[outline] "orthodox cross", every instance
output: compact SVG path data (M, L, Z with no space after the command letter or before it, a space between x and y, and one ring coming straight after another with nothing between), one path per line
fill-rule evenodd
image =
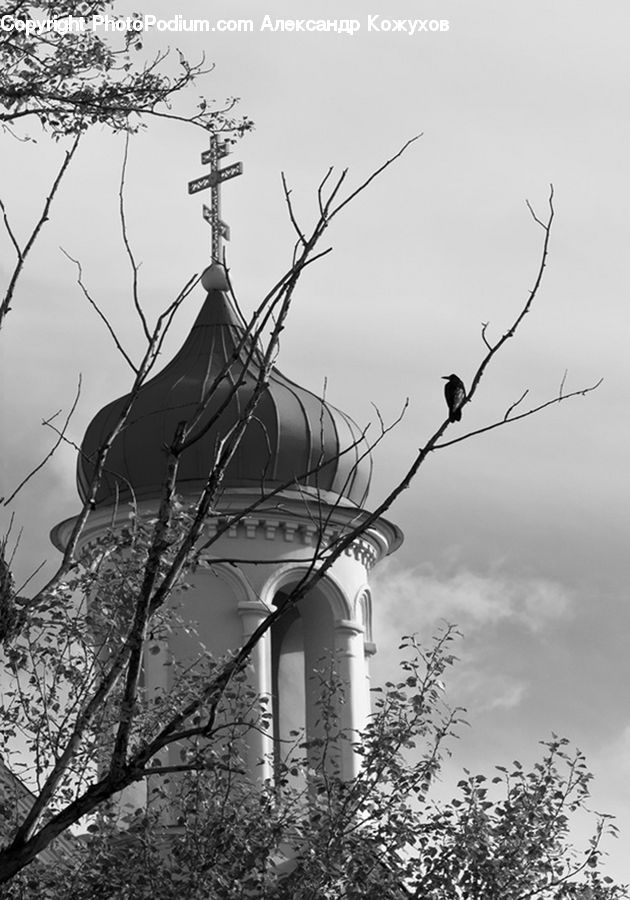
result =
M210 206L203 204L203 218L210 224L212 233L212 262L222 263L222 239L230 240L229 227L220 219L220 183L243 173L243 164L238 162L219 170L219 160L226 156L230 153L229 142L220 142L215 134L210 134L210 148L201 154L201 164L210 164L210 170L209 174L188 183L188 193L193 194L210 188Z

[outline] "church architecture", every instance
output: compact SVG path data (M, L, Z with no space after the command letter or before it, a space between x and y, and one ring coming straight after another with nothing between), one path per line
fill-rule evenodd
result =
M244 435L225 472L220 497L206 524L207 538L228 523L229 527L206 552L207 566L198 566L183 597L187 616L197 624L197 636L179 634L149 642L145 656L144 685L148 694L170 689L171 661L192 659L202 646L218 656L241 645L309 569L315 549L362 522L371 473L371 458L352 418L274 369ZM220 259L220 237L228 231L218 217L218 184L225 169L199 180L213 192L212 207L203 211L213 230L213 261L201 278L207 296L189 335L172 361L140 389L126 425L112 444L97 499L81 541L88 542L110 527L115 506L122 521L132 498L140 514L156 511L165 475L167 447L180 421L192 419L217 375L226 370L194 425L200 437L182 456L176 491L188 502L194 502L207 480L219 440L233 427L253 391L259 369L259 351L245 335L246 325L231 301ZM251 660L255 689L269 700L273 724L268 731L254 731L250 741L252 776L271 776L275 747L293 729L303 729L308 737L316 735L319 690L312 673L334 652L345 690L339 713L343 728L361 729L369 712L369 658L374 651L369 573L373 566L399 546L403 536L397 527L381 518L356 539L306 597L280 617L257 645ZM124 397L112 401L94 417L85 434L78 465L78 491L85 498L95 452L114 424L125 401ZM359 761L349 748L341 764L344 777L353 777ZM62 549L72 524L72 519L54 528L52 541ZM146 803L146 786L139 785L133 802ZM205 160L216 166L219 154L214 143ZM230 524L236 514L256 503L254 511Z

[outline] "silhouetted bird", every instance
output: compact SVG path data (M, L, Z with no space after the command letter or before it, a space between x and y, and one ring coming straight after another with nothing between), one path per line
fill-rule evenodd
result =
M464 385L460 378L454 373L449 376L442 376L447 382L444 389L445 397L449 411L449 422L461 421L461 407L466 399L466 393Z

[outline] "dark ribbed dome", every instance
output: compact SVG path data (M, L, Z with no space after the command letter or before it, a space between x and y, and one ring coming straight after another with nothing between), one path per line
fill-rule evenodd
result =
M230 430L250 397L258 372L257 353L251 354L251 344L235 353L244 333L244 327L224 291L212 289L209 293L191 332L178 354L164 370L145 384L137 396L126 427L114 441L107 458L106 471L97 495L97 504L109 504L117 498L130 499L131 489L138 499L159 496L166 469L165 447L172 441L178 422L192 418L205 391L228 361L233 360L229 374L219 383L194 431L199 432L221 406L247 366L246 378L219 418L200 439L183 454L179 470L178 491L185 492L201 490L212 465L218 440ZM360 430L347 415L288 379L274 368L250 423L226 471L223 484L227 488L274 488L291 481L343 496L361 507L365 501L371 474L370 455L359 461L366 448L364 443L337 457L360 438ZM85 498L92 472L95 453L119 418L125 397L112 402L97 414L87 430L79 457L77 478L80 495ZM314 468L321 459L326 464L318 473L304 478L304 473Z

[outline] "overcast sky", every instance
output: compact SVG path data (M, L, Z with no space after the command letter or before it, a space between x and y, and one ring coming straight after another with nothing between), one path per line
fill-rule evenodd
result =
M428 638L442 617L461 626L460 662L449 681L451 701L468 706L470 722L444 775L455 782L461 766L480 770L518 758L531 761L551 731L567 736L585 751L596 777L593 806L618 815L626 839L611 845L611 875L630 880L624 847L630 833L630 715L628 709L628 403L626 395L628 326L630 6L623 0L596 6L577 0L489 2L306 3L301 0L167 4L148 0L142 11L163 17L252 18L253 33L147 34L148 50L176 46L217 64L201 88L219 102L234 95L257 126L230 158L244 163L244 174L223 189L223 217L232 227L227 259L243 309L250 310L287 264L293 243L281 193L280 170L286 171L299 214L308 222L314 210L314 190L329 166L350 167L349 184L356 184L416 133L424 136L328 230L333 252L305 274L283 342L281 369L299 384L319 391L327 378L327 397L363 424L371 418L373 401L391 419L409 396L410 410L378 456L369 505L375 506L444 416L441 375L456 372L468 383L483 353L479 323L490 321L490 335L499 335L523 303L538 271L542 234L525 208L526 197L543 217L552 181L557 213L547 274L535 308L492 368L454 435L496 420L527 387L533 404L551 398L567 369L567 391L605 379L597 392L436 454L390 515L406 534L405 545L375 575L376 678L391 677L400 635L416 631ZM82 261L86 280L133 352L141 350L141 333L129 304L129 279L117 224L117 185L124 142L97 130L87 137L33 257L2 336L2 454L8 485L39 461L52 440L40 420L71 403L80 371L84 388L71 433L78 442L96 410L129 387L128 375L99 320L83 299L60 246ZM204 135L191 128L156 123L131 142L128 188L129 228L140 260L144 303L155 316L185 281L209 262L209 230L201 218L201 199L187 196L186 181L203 174ZM16 516L25 529L18 566L23 575L56 553L48 543L49 527L77 511L73 452L65 451L22 494ZM0 191L21 234L38 212L63 147L51 145L32 128L33 144L4 143ZM358 19L357 34L261 32L265 17ZM408 33L367 30L369 17L449 20L449 31ZM200 288L183 309L164 353L165 361L178 349L204 297ZM2 237L0 265L5 276L11 247Z

